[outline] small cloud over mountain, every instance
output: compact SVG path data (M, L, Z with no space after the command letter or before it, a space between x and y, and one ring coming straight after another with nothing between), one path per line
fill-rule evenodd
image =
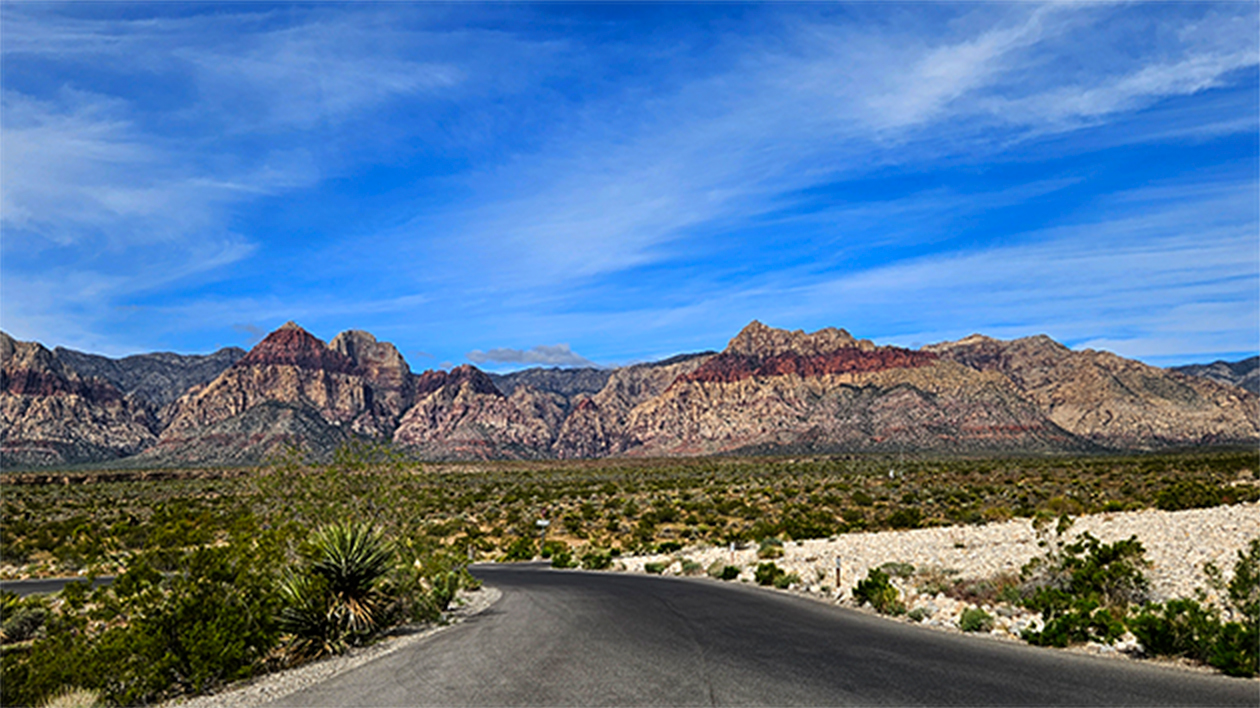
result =
M230 327L234 332L246 336L248 346L251 347L258 343L267 335L267 331L253 324L234 324Z
M558 344L556 345L539 345L527 350L507 348L495 348L488 351L474 350L467 353L466 358L476 364L523 364L557 366L583 366L596 367L595 363L572 351L569 344Z

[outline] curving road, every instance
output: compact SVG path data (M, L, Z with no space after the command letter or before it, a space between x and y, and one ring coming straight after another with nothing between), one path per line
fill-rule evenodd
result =
M502 598L486 612L419 643L282 699L276 706L739 705L1260 705L1260 683L933 631L787 595L704 580L550 570L537 565L474 566L474 574L503 592Z

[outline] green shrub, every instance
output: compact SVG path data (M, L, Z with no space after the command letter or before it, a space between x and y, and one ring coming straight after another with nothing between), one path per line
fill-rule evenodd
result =
M572 553L567 547L553 553L551 557L551 566L557 568L570 568L577 567L578 563L574 558Z
M667 554L676 552L682 549L682 544L675 541L666 541L668 542L663 542L657 545L656 552L660 554Z
M917 607L910 611L907 615L908 618L916 622L922 622L930 616L928 610L924 607Z
M593 570L603 570L609 568L612 563L612 554L610 551L601 549L593 549L582 556L581 564L584 569Z
M918 528L922 522L922 513L920 509L916 507L902 507L894 511L887 517L886 521L887 525L895 529L911 529Z
M19 598L16 594L9 591L1 591L0 596L0 643L7 644L33 639L43 626L48 616L46 602L41 596L31 596L27 598Z
M1149 564L1144 560L1144 549L1135 537L1106 545L1087 532L1071 543L1066 542L1065 535L1072 522L1067 516L1059 518L1053 541L1045 538L1040 542L1049 548L1044 556L1032 560L1021 569L1023 606L1041 614L1045 625L1042 631L1025 630L1024 639L1037 645L1062 646L1076 642L1097 641L1111 644L1125 632L1124 620L1129 605L1144 599L1148 585L1141 569ZM1044 537L1044 527L1038 527Z
M993 629L994 625L994 618L982 609L978 608L966 608L961 615L959 625L960 629L965 632L987 632Z
M1204 607L1194 600L1186 599L1176 599L1161 605L1157 604L1148 606L1128 622L1129 628L1138 639L1147 653L1159 656L1183 656L1207 663L1220 634L1221 626L1219 614L1214 608Z
M1219 486L1196 479L1178 480L1171 486L1160 491L1156 496L1155 502L1158 509L1171 511L1218 506L1222 503L1222 491Z
M780 577L786 575L785 571L772 562L765 562L758 565L754 573L754 578L757 584L765 586L772 585Z
M378 587L393 565L393 550L380 530L363 523L345 523L323 527L312 536L305 551L308 566L287 575L279 586L286 605L280 615L280 626L288 637L286 652L290 660L299 661L338 653L375 635L381 628L382 610L387 599ZM443 610L455 592L448 586L453 582L458 589L458 580L440 575L435 581L433 599Z
M878 613L896 615L903 614L906 610L904 604L900 601L898 589L890 583L888 574L876 568L868 571L867 578L859 581L852 591L853 596L860 606L869 603Z
M894 561L885 563L879 566L878 569L890 576L904 579L909 577L914 574L915 568L912 564Z
M649 562L644 565L645 572L652 574L663 574L668 565L666 562Z
M701 563L695 561L690 559L683 559L681 562L681 572L683 575L690 576L700 575L704 572L704 568Z
M774 578L773 583L776 588L783 589L788 589L791 585L800 583L800 578L798 574L794 573L789 574L783 573Z
M711 564L707 571L708 575L716 579L727 581L736 579L740 574L740 567L725 564L719 560Z
M506 547L504 561L528 561L533 559L538 549L537 543L533 538L527 537L519 537Z
M777 538L765 538L760 541L757 556L758 558L767 559L781 558L784 554L783 545L782 541Z

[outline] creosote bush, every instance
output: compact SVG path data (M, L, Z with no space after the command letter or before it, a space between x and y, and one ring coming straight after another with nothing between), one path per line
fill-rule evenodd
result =
M959 628L965 632L987 632L993 629L994 623L994 618L982 609L978 608L967 608L962 612L959 623Z
M891 584L889 575L877 568L869 569L866 579L859 581L852 591L854 599L858 601L859 606L868 603L879 613L884 614L899 615L905 613L906 609L900 598L899 592L896 587Z

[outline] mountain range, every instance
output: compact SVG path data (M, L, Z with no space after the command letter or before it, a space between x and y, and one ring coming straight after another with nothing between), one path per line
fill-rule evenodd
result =
M1074 351L1044 335L1004 341L978 335L915 349L877 345L833 327L810 333L770 328L754 320L722 349L613 369L529 369L509 374L489 374L471 365L414 373L394 345L353 329L324 342L290 321L247 352L233 347L200 357L158 352L115 359L18 340L0 332L0 461L5 469L107 462L139 466L256 465L291 444L320 457L350 439L385 440L421 459L526 459L818 452L1067 453L1150 450L1193 445L1254 445L1260 442L1260 358L1165 370L1099 350Z

